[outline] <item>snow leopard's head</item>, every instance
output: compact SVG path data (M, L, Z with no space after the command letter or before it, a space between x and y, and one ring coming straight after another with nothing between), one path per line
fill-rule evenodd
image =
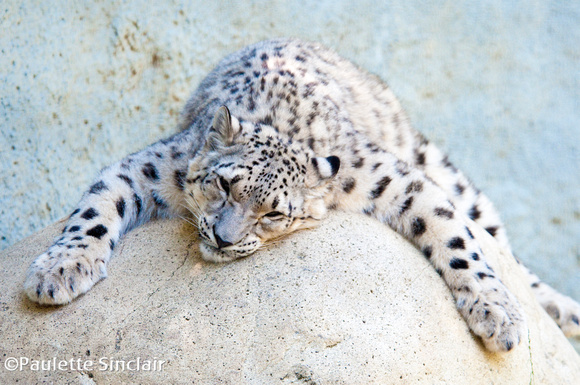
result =
M221 107L216 114L203 149L190 163L185 185L189 208L195 217L202 240L200 247L204 259L216 262L224 262L249 255L273 240L297 230L314 226L326 213L324 196L338 171L341 162L336 156L314 157L308 155L299 144L281 136L274 128L268 125L240 121L231 115L227 107Z

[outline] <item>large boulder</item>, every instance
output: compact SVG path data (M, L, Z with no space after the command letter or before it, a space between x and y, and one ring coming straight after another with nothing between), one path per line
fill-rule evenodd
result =
M21 292L26 266L52 242L53 238L63 227L62 221L0 253L0 316L0 383L53 383L290 384L406 384L410 383L449 384L577 384L580 377L580 357L545 312L538 306L513 260L505 257L491 238L482 233L484 251L502 258L490 258L492 265L523 304L529 327L528 338L506 355L487 352L478 338L471 334L457 310L448 288L422 255L401 236L370 218L334 213L320 228L293 235L248 258L223 265L203 262L198 251L198 238L194 228L179 220L154 222L133 231L118 246L108 269L109 277L69 305L60 307L41 307L27 300Z

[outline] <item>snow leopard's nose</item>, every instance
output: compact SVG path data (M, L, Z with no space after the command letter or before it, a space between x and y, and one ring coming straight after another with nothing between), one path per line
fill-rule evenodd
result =
M218 249L222 249L229 246L233 245L234 244L230 242L222 239L218 234L217 235L216 229L214 224L213 229L214 237L218 247Z

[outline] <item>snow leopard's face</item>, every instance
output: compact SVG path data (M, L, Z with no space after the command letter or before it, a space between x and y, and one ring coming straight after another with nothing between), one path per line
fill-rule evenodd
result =
M314 226L327 213L323 198L328 188L328 182L333 179L339 169L339 161L337 157L321 158L309 158L299 147L280 139L272 127L247 123L240 124L223 106L217 114L202 155L190 164L186 184L187 199L198 226L202 241L200 246L203 258L210 261L223 262L250 255L270 241L300 229Z

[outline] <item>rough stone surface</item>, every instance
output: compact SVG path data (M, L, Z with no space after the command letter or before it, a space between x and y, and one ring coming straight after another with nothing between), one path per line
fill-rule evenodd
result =
M490 258L494 268L523 304L529 324L529 337L509 354L491 354L471 333L455 308L450 292L422 255L399 235L370 218L335 213L320 228L295 234L248 258L227 264L212 264L201 261L194 228L180 221L153 222L130 233L118 246L109 267L109 277L67 307L40 307L25 299L20 291L27 265L49 244L64 224L60 222L0 253L0 383L64 383L99 384L103 383L180 384L406 384L576 384L580 374L580 358L550 318L539 308L526 285L511 278L522 279L514 260ZM32 360L47 360L68 361L68 370L31 371ZM162 371L121 370L120 361L135 369L137 357L142 361L165 361ZM11 357L31 359L23 371L7 371ZM482 232L484 253L495 255L500 253L491 237ZM86 366L93 361L92 370L78 370L80 365ZM111 358L117 367L110 371Z
M247 44L278 36L295 36L324 43L387 80L408 111L414 125L449 153L451 158L495 202L503 216L516 253L545 280L573 298L580 299L580 179L577 172L580 167L580 3L531 0L525 3L497 0L479 2L407 0L393 1L359 0L330 0L306 1L267 0L226 2L168 0L159 3L143 0L120 2L89 1L61 3L34 0L1 2L0 15L0 250L70 213L98 170L155 140L170 134L188 95L221 57Z

